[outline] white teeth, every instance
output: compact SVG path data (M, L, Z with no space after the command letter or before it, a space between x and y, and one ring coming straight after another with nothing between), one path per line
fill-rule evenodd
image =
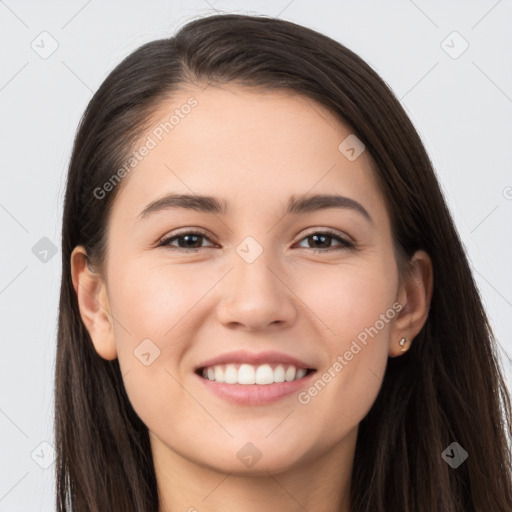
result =
M224 382L224 373L220 367L219 366L215 366L217 367L214 367L214 380L218 382Z
M284 366L280 364L273 368L270 364L255 365L245 364L228 364L226 365L218 365L203 369L202 376L207 379L222 383L250 385L255 384L262 385L266 385L274 383L290 382L304 377L308 371L304 368L299 368L289 365Z
M291 366L286 370L285 377L286 381L289 382L293 381L295 379L296 371L295 367Z
M248 385L255 384L255 372L254 368L250 365L246 364L242 364L239 369L238 374L238 383Z
M285 371L282 365L278 365L274 370L274 382L279 383L284 382L285 380Z
M266 385L267 384L272 384L274 381L274 374L272 368L268 365L262 365L257 368L255 378L256 384Z
M307 371L306 369L302 368L298 370L297 371L295 379L299 379L305 376Z
M225 382L229 384L236 384L238 381L238 372L235 366L230 364L226 366L224 378L225 378Z

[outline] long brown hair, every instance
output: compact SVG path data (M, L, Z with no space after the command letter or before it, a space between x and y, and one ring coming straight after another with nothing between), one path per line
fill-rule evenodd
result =
M99 201L94 191L103 186L122 165L162 100L189 83L237 83L269 90L287 90L324 104L364 143L376 164L377 180L390 215L397 257L409 257L418 249L424 249L433 261L434 287L428 319L406 354L389 360L383 383L374 405L359 426L351 486L352 512L510 512L512 508L512 461L507 437L512 438L511 402L498 362L496 343L464 251L424 146L398 100L378 75L360 57L333 39L291 22L266 17L226 14L195 19L184 26L174 37L153 41L134 51L111 72L90 101L80 123L70 160L63 216L62 245L62 270L55 383L56 492L58 512L158 512L158 493L147 428L133 410L125 391L118 361L106 361L97 354L81 318L71 276L70 256L74 247L81 244L100 269L105 255L108 214L120 185ZM468 453L468 459L455 470L440 455L454 441Z

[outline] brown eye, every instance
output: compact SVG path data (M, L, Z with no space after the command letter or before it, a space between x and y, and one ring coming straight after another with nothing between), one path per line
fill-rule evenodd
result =
M309 244L319 245L321 248L316 248L306 247L311 249L316 252L323 252L335 250L340 250L348 248L354 247L354 245L335 233L330 231L323 232L317 232L311 233L301 240L307 240ZM334 240L340 243L336 246L331 246L331 243Z
M203 247L201 243L203 239L209 240L205 234L198 232L191 231L187 232L184 232L164 239L157 245L160 246L168 247L172 249L187 251L189 250L196 251ZM178 246L172 245L170 244L176 240L178 242Z
M319 247L305 247L317 252L325 252L353 248L355 245L348 241L336 233L331 231L318 231L309 234L300 241L307 240L310 245L315 245ZM197 252L199 249L212 246L203 246L201 241L210 239L204 233L193 231L187 231L171 236L161 240L158 246L166 247L175 250L188 252L192 251ZM176 240L178 245L173 245ZM337 245L332 245L333 240Z

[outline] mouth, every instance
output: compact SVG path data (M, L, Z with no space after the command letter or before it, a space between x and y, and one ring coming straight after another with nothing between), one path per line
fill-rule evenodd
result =
M202 379L224 384L248 386L255 385L265 386L301 380L314 373L316 369L296 366L292 364L270 363L259 364L235 363L206 366L197 368L195 372Z

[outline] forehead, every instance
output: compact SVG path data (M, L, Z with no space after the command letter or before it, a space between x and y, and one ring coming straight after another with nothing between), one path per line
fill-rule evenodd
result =
M377 216L385 214L379 207L380 195L373 178L373 161L366 150L352 162L340 151L340 144L353 134L328 108L308 98L288 91L270 91L231 85L209 85L205 87L189 87L173 94L172 98L162 101L135 149L150 147L127 175L117 202L128 207L137 205L140 211L150 201L167 192L211 194L258 210L264 206L280 208L291 195L299 196L308 193L337 193L352 197L372 208Z

